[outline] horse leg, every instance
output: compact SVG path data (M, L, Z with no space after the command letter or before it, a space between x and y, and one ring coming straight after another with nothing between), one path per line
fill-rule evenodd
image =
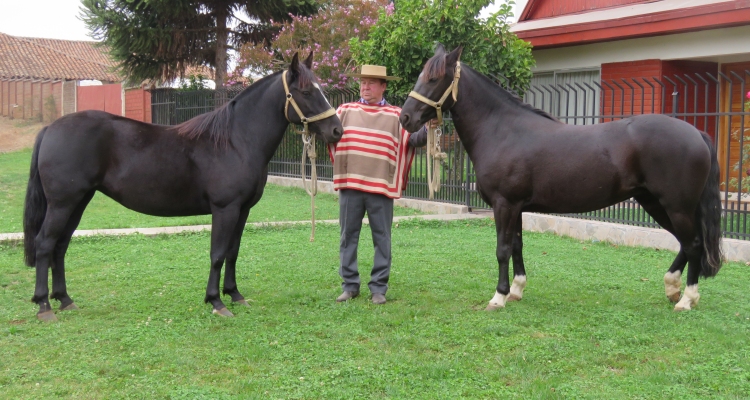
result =
M96 191L90 191L78 205L70 216L63 232L58 240L57 244L54 251L54 266L52 269L52 292L50 297L60 301L60 309L61 311L78 309L67 293L65 274L64 258L73 234L80 222L83 212L94 195Z
M669 269L664 276L665 293L670 301L675 302L679 300L681 292L681 276L688 261L686 254L681 244L681 248ZM635 198L652 218L665 229L676 236L674 227L666 211L654 196L650 195L636 196Z
M242 210L241 212L233 233L232 244L228 252L225 264L225 271L223 291L223 294L229 294L232 302L238 303L249 307L248 303L238 290L236 283L236 263L238 256L242 236L249 213L250 209L249 206L246 210Z
M57 319L52 310L49 299L48 277L50 267L54 268L53 257L59 239L63 233L70 216L73 212L76 206L64 205L60 206L55 203L49 203L46 214L39 233L35 238L36 260L36 276L35 291L31 301L39 305L39 310L37 314L37 318L42 321L55 321Z
M526 275L522 253L523 244L522 235L522 214L519 212L515 227L515 234L513 235L512 256L513 268L514 276L507 301L517 301L522 299L524 289L526 285Z
M674 308L675 311L689 310L698 303L700 296L698 292L698 280L701 267L702 245L702 241L699 234L697 233L694 218L690 213L670 213L670 218L673 224L677 238L681 245L681 251L687 259L688 273L685 292ZM674 267L683 261L679 253L677 258L673 264ZM679 269L675 270L679 273Z
M213 313L225 316L233 316L220 299L219 290L219 286L221 275L221 269L231 247L233 236L239 217L240 211L239 206L234 206L230 205L220 209L214 209L212 213L211 252L210 253L211 265L206 294L204 301L213 305Z
M508 272L509 262L513 241L513 237L516 230L515 226L518 220L520 209L514 205L509 204L506 200L501 198L495 201L493 208L495 218L497 237L497 245L496 254L498 262L499 274L498 284L496 288L496 293L487 306L486 310L493 310L505 307L510 288Z

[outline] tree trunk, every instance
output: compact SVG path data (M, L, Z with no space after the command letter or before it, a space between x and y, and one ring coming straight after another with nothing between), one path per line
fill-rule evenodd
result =
M215 75L214 79L217 90L223 89L227 68L227 49L228 33L227 28L228 10L217 10L217 26L216 39L217 37L215 64Z

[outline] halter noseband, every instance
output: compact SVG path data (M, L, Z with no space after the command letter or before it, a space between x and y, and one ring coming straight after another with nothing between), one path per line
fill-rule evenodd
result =
M436 102L422 95L415 91L411 91L408 96L416 99L436 109L437 114L438 126L442 126L442 106L447 99L451 94L455 104L457 100L458 88L458 83L460 78L461 66L460 62L457 62L454 72L454 78L453 80L442 96L439 101Z
M288 112L289 103L290 103L300 118L303 125L303 132L297 132L303 134L308 132L308 123L319 121L335 115L337 110L331 108L321 113L309 118L306 118L298 106L291 93L290 93L286 77L287 69L282 74L282 80L286 96L286 100L284 110L284 115L289 122L293 122L289 119Z

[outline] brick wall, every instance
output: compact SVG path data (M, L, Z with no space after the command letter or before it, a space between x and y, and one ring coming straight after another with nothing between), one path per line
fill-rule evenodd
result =
M151 92L138 88L125 89L125 115L126 117L140 121L151 123Z
M0 115L7 117L18 119L28 119L50 121L61 116L61 82L33 80L28 79L26 80L0 80Z
M62 115L66 115L77 111L76 102L76 91L77 81L65 81L61 83L62 87L61 92L62 90Z

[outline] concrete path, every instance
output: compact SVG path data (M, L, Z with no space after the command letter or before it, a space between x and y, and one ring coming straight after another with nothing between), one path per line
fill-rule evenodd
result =
M84 230L76 230L73 236L76 237L102 235L118 235L141 234L150 236L164 234L171 234L184 232L211 231L211 225L194 225L192 226L158 227L146 228L106 229ZM435 220L454 220L465 219L486 218L491 216L491 214L485 213L467 213L465 214L450 214L428 215L406 216L398 216L394 217L394 222L410 219ZM269 222L249 223L248 226L279 226L302 225L310 225L312 221L282 221L278 222ZM23 240L23 233L5 233L0 235L0 243L9 241L11 242ZM320 220L316 223L329 224L338 224L339 220ZM367 225L368 221L366 218L362 221Z

